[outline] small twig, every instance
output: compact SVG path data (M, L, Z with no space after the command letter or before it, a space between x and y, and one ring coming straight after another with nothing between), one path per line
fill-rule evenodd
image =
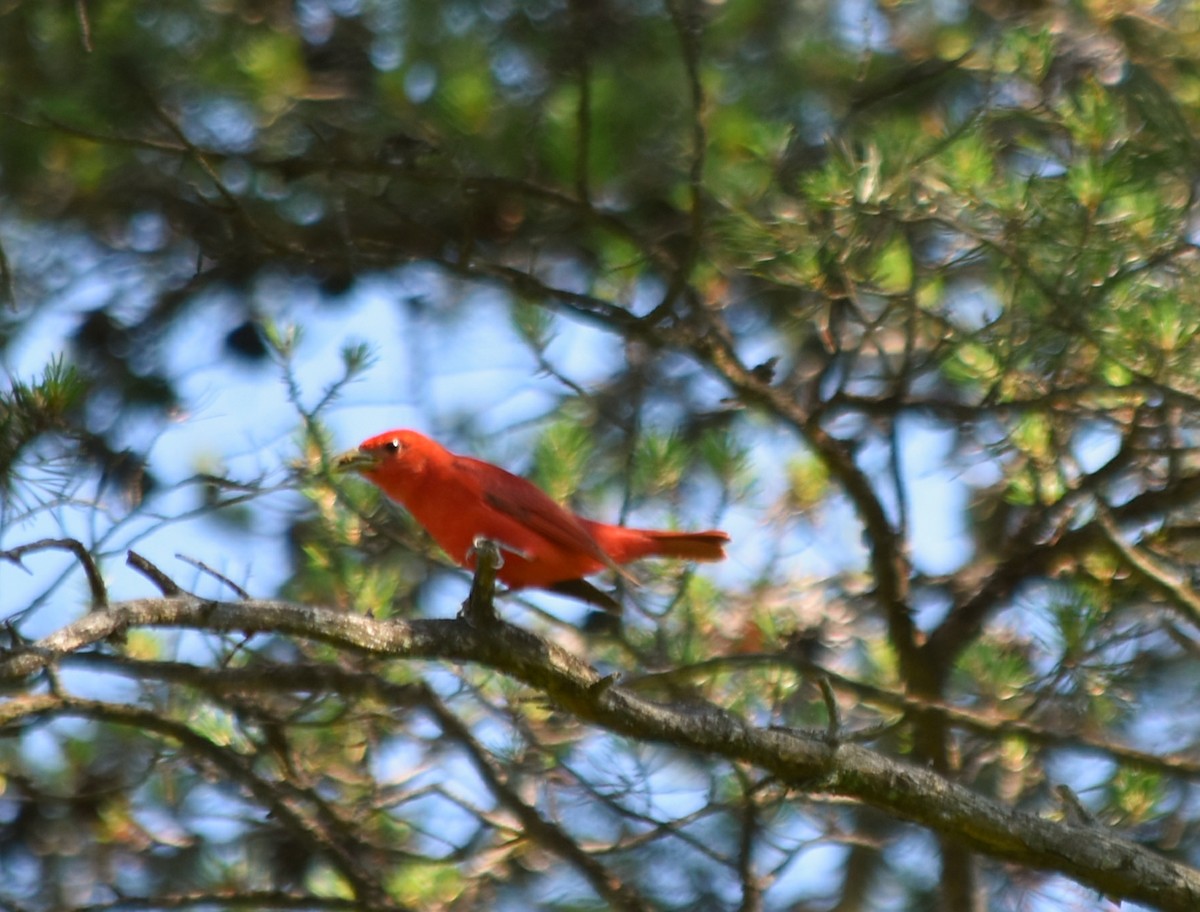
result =
M825 730L809 728L800 728L779 724L768 725L768 730L790 735L800 739L820 741L835 748L841 745L867 743L904 724L903 718L892 721L882 722L854 731L838 731L832 737L828 726Z
M885 734L896 729L907 721L903 716L893 720L885 720L854 731L843 732L840 737L840 743L852 743L859 744L872 742Z
M49 691L52 695L58 698L63 698L66 692L62 685L61 678L58 672L57 666L53 663L49 663L43 668L43 673L48 683Z
M23 555L30 552L55 549L71 551L76 557L85 571L92 597L92 610L98 610L107 606L108 602L106 588L101 574L92 556L84 545L76 539L44 539L1 552L0 559L4 559L29 572L22 562Z
M905 482L903 459L903 445L900 439L897 423L893 420L889 429L890 442L888 463L891 483L895 491L897 514L897 535L901 541L907 541L909 537L909 504L908 491Z
M667 316L676 301L685 291L700 254L705 226L705 211L704 178L708 141L705 119L706 94L701 75L701 40L703 21L700 5L692 0L668 0L666 6L678 39L691 101L691 144L688 182L690 199L689 228L685 250L679 258L667 289L661 301L645 319L652 324Z
M842 728L840 714L831 682L827 676L822 675L817 680L827 710L828 720L824 737L827 743L832 746L838 745L842 738Z
M600 678L588 687L588 695L593 698L598 698L620 682L621 678L621 672L614 672Z
M476 559L476 568L468 598L463 604L460 616L469 622L480 626L493 624L498 620L494 604L496 573L503 565L500 547L497 542L479 536L475 541L472 549Z
M76 0L75 4L77 17L80 25L81 41L84 50L89 53L93 52L92 32L91 25L86 4L86 0Z
M0 242L0 302L7 302L10 308L15 311L17 307L13 276L8 258L1 239Z
M591 69L588 51L589 43L586 37L579 44L578 51L577 70L579 94L576 116L576 130L575 189L580 202L587 206L591 207L590 170L590 160L592 128L592 100ZM586 35L587 25L581 21L576 24L579 35ZM575 12L579 8L572 7Z
M149 579L160 591L167 598L183 595L183 590L166 574L144 557L131 550L127 554L127 564Z
M1192 623L1200 627L1200 596L1183 576L1165 566L1147 551L1127 542L1122 535L1112 514L1105 503L1098 503L1096 515L1100 529L1117 553L1128 562L1134 571L1149 583L1163 590L1177 608Z
M1063 806L1066 822L1081 826L1094 827L1101 825L1091 812L1085 807L1080 799L1070 787L1064 784L1060 784L1055 787L1055 791Z
M147 85L137 82L137 88L153 114L209 179L223 201L245 226L253 237L268 248L277 246L269 234L261 228L236 193L231 190L213 164L208 154L189 140L183 129L169 113Z
M243 601L252 598L248 592L223 574L199 560L177 552L174 557L191 565L202 572L225 584L237 594Z
M1 626L8 638L8 644L0 647L0 660L25 649L32 642L20 632L12 618L4 618Z
M760 808L755 799L756 786L742 768L734 766L734 771L742 790L742 799L740 811L739 844L736 860L736 869L742 888L742 901L739 909L743 912L759 912L763 907L764 878L758 874L756 860L762 825L759 815Z
M521 795L519 778L512 774L506 777L493 755L477 740L468 726L430 690L425 690L424 705L448 739L457 743L464 751L488 790L498 803L519 820L525 838L564 861L586 880L609 908L629 912L643 912L649 908L635 889L606 867L596 858L594 852L584 849L573 835L552 819L545 816L537 806L526 803Z

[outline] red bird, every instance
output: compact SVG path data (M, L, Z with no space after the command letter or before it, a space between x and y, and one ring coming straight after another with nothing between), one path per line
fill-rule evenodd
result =
M406 508L455 562L471 570L474 565L474 544L480 537L499 544L504 562L496 577L512 589L531 587L558 592L616 611L621 607L614 600L582 578L608 568L621 572L618 566L644 557L664 557L706 561L722 560L729 537L724 531L680 532L635 529L592 521L569 512L532 483L493 464L454 453L413 430L392 430L365 440L356 451L341 457L339 468L356 471Z

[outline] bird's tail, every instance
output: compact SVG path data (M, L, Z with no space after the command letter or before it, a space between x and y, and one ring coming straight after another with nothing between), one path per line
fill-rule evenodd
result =
M640 529L601 523L581 518L581 522L605 554L617 565L648 557L662 557L701 561L718 561L725 558L724 546L730 541L729 535L721 531L683 532Z
M649 531L645 533L652 540L653 548L648 555L676 558L698 561L719 561L726 557L725 546L730 540L730 535L717 529L699 532Z

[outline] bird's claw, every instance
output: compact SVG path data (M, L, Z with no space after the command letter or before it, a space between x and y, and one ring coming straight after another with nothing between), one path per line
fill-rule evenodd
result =
M531 555L527 552L501 541L482 535L476 535L472 545L468 550L466 556L468 560L477 555L486 544L495 550L496 570L504 565L504 554L508 553L527 561L532 560Z
M499 542L480 535L474 538L471 546L468 550L466 556L468 562L482 554L486 554L488 561L496 571L504 566L503 547Z

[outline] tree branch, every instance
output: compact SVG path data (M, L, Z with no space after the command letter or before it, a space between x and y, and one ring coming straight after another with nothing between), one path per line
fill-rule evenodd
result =
M66 550L72 552L83 567L91 593L93 610L103 608L107 602L107 593L105 583L94 558L81 541L64 537L63 539L44 539L0 552L0 559L8 561L24 569L22 558L26 553L48 550Z
M598 894L611 908L633 912L643 912L650 909L636 892L587 852L565 831L552 821L545 818L532 806L523 801L517 791L503 779L500 769L471 733L468 727L431 692L426 690L424 700L425 708L434 716L443 732L463 747L480 776L500 804L516 816L526 836L547 851L559 857L576 868Z
M601 676L576 656L556 645L502 622L482 630L457 620L382 621L323 608L293 605L279 600L219 602L182 595L120 602L101 613L92 613L0 661L0 681L13 681L35 673L65 654L92 645L134 627L184 627L207 630L281 633L399 658L442 659L476 663L498 670L540 691L582 719L614 732L753 764L769 772L795 789L846 796L924 826L997 859L1060 872L1109 896L1149 903L1167 910L1191 911L1200 907L1200 872L1162 857L1109 831L1058 822L1015 810L926 770L898 762L855 744L828 745L827 740L758 728L717 707L698 710L651 702L616 684L598 688ZM0 726L14 719L13 702L0 706Z
M175 742L191 754L208 762L250 793L292 834L328 859L352 888L361 908L392 910L403 908L389 900L361 846L349 839L338 821L332 819L323 803L287 782L267 780L255 771L252 758L215 742L186 724L138 707L51 694L21 696L0 705L0 731L10 725L48 717L74 716L137 729ZM113 630L114 634L126 633L128 626L123 625Z

